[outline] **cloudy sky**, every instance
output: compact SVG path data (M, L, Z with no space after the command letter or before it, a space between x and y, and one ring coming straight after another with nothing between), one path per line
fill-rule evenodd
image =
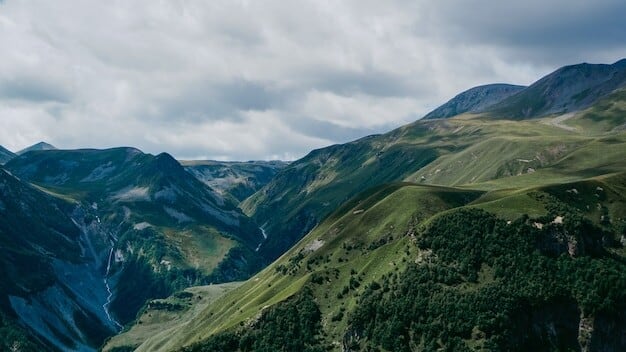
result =
M476 85L497 82L528 84L561 66L580 62L611 63L626 56L626 0L555 0L494 1L490 0L384 1L355 0L351 1L256 1L234 0L170 1L0 0L0 144L14 151L44 139L60 148L134 146L151 153L166 151L179 158L248 159L295 159L316 148L388 130L415 120L459 92Z

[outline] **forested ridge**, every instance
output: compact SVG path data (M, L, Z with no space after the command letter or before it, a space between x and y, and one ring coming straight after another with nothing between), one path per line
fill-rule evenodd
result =
M403 272L390 272L364 287L354 310L348 313L348 328L341 343L344 350L389 351L466 351L477 350L500 351L579 351L586 346L594 350L619 350L626 342L622 329L626 310L626 262L621 255L619 239L624 233L624 222L602 228L586 218L576 209L551 198L548 203L549 215L533 219L525 215L514 221L507 221L480 209L463 208L438 215L418 228L413 242L420 254ZM320 338L320 316L314 296L306 289L294 297L263 312L255 322L215 336L184 351L317 351L334 349Z

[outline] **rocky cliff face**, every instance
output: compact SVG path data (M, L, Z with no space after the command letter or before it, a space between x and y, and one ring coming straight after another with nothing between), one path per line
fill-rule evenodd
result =
M608 312L604 311L588 315L581 312L575 301L564 299L540 307L530 308L516 316L514 329L514 335L520 340L512 342L522 350L537 351L549 350L547 346L557 346L559 350L587 352L614 352L623 351L626 346L626 310Z
M595 316L581 319L581 327L587 325L588 329L582 328L580 330L579 339L582 352L590 351L607 352L612 352L623 351L626 347L626 309L622 309L617 311L605 311L597 313Z
M96 349L106 337L118 331L120 327L110 315L106 306L109 295L106 269L108 252L111 247L109 233L82 207L56 199L23 182L0 169L0 237L3 253L1 261L3 274L6 280L0 288L0 298L4 303L1 307L4 313L29 330L43 345L66 351L91 351Z

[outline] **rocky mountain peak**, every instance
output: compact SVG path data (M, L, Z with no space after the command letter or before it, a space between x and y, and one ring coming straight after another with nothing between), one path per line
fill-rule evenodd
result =
M444 104L426 115L423 119L434 119L450 117L464 113L478 113L510 96L515 94L527 87L523 86L506 84L489 84L480 86L474 87L459 94Z
M17 152L16 155L21 155L27 152L32 151L49 150L53 150L57 149L56 147L48 143L41 141Z

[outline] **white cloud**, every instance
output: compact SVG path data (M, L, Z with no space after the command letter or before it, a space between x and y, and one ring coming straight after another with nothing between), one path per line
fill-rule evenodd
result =
M580 1L573 6L566 0L512 7L481 0L461 4L449 1L426 2L332 1L115 1L104 2L71 0L45 1L8 0L0 3L0 43L4 49L0 66L0 144L15 151L43 139L62 148L132 146L154 153L166 151L180 158L206 157L228 159L297 158L314 148L388 130L419 117L457 93L474 85L496 82L527 84L561 65L587 60L612 62L625 53L624 27L616 16L624 6L613 0L596 1L591 8ZM583 39L568 41L568 30ZM502 20L514 8L516 17ZM558 50L546 50L558 42ZM550 30L555 35L541 35Z
M354 127L375 128L379 126L384 126L392 122L407 123L420 117L422 106L417 98L401 97L379 97L362 94L356 94L349 96L338 95L331 92L314 90L308 92L302 102L301 113L306 116L328 122L338 126L349 128Z

